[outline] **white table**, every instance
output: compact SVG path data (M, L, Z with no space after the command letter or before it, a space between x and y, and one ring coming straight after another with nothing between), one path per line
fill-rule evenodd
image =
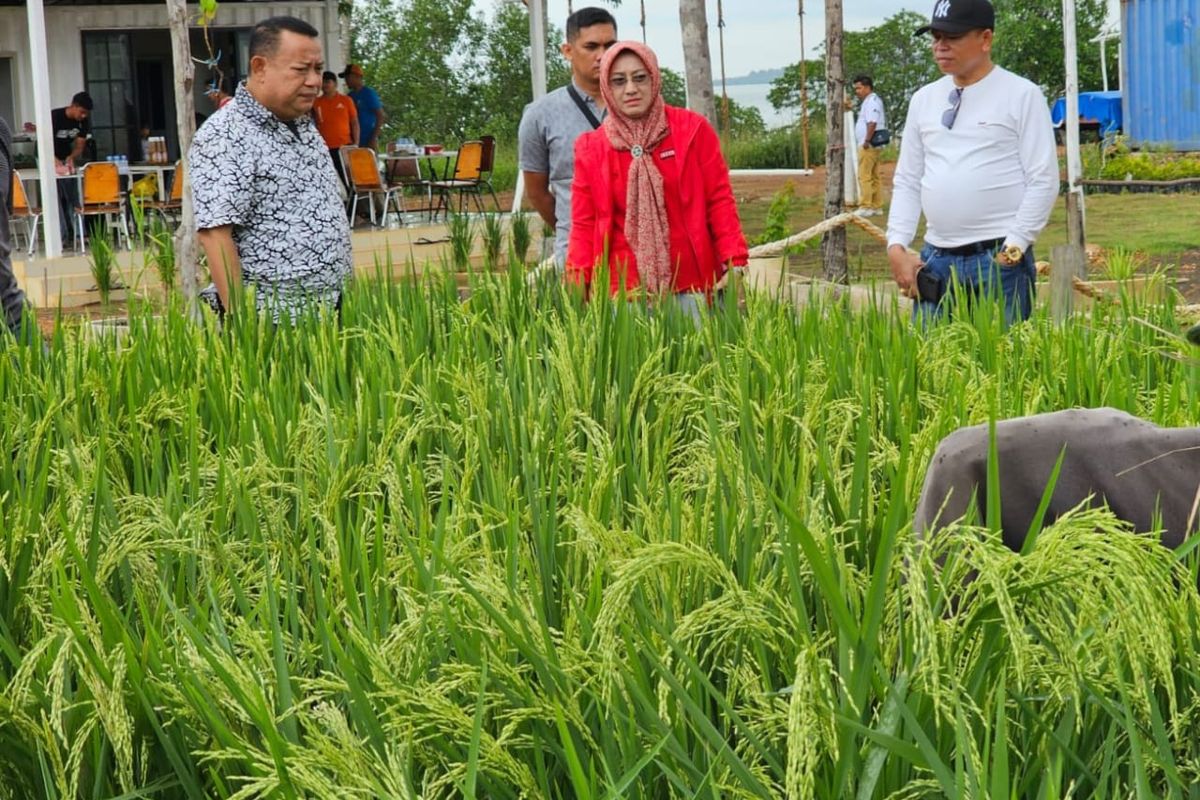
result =
M412 153L380 154L379 159L386 172L388 163L402 160L415 161L419 163L421 159L425 159L431 174L432 179L445 179L449 170L451 160L457 157L458 150L442 150L437 152L420 154ZM439 176L433 162L435 158L443 159L443 175Z

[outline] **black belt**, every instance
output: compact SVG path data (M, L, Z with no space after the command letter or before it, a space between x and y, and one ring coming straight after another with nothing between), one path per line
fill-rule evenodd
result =
M973 255L986 252L992 252L999 249L1003 244L1004 238L997 238L954 247L941 247L933 244L934 249L942 253L952 255Z

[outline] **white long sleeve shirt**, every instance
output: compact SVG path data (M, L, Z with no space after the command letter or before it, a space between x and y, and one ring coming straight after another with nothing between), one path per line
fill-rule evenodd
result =
M888 223L888 245L910 246L923 211L926 221L925 242L940 247L953 247L1000 238L1023 249L1031 245L1045 226L1059 191L1059 170L1049 110L1041 90L1031 82L996 65L985 78L963 89L958 113L951 130L943 126L943 115L952 105L951 96L957 86L949 75L920 89L912 98L901 144Z

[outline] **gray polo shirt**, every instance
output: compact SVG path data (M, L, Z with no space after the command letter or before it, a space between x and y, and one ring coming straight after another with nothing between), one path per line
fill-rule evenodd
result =
M571 187L574 170L574 144L579 136L593 129L590 122L576 104L564 86L549 93L526 107L519 129L519 164L522 171L548 174L550 189L555 199L556 229L555 254L560 264L565 262L571 222ZM604 112L589 95L576 85L576 89L597 119L603 120Z

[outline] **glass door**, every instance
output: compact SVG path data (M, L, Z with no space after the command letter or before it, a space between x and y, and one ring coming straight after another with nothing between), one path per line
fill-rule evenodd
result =
M132 143L136 141L136 116L134 82L129 34L118 32L98 32L88 31L82 33L85 71L85 88L95 102L91 120L95 151L92 156L101 160L109 155L130 153Z

